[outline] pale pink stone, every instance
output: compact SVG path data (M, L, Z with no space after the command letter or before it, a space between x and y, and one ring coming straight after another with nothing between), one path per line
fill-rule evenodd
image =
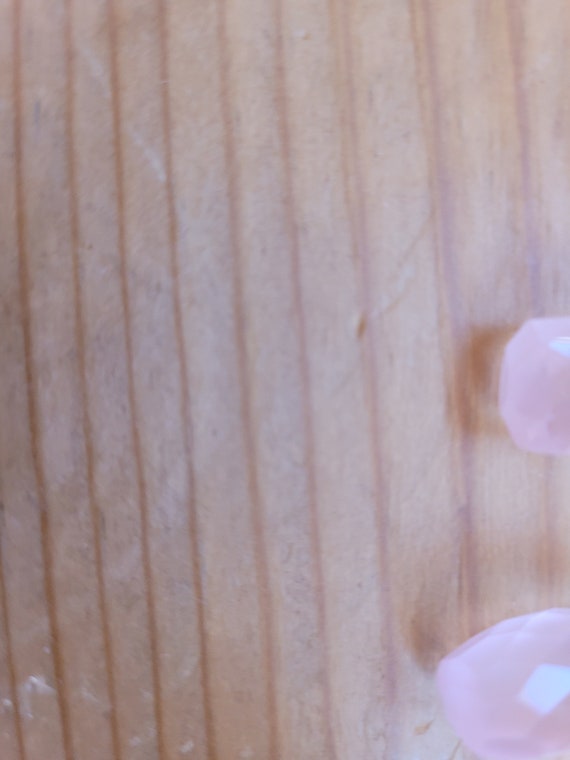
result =
M448 720L465 745L484 760L533 760L570 750L570 609L555 609L507 620L473 638L448 656L439 664L437 681Z
M500 410L513 439L521 449L544 454L559 455L570 453L570 316L561 318L535 319L526 322L510 341L506 348L502 367L500 391Z

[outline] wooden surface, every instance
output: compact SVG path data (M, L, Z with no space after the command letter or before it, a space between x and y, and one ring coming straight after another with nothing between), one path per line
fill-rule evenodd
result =
M469 757L447 727L437 706L432 673L438 658L468 635L506 616L570 602L570 468L516 451L500 424L495 400L497 367L505 337L528 315L569 313L570 175L570 3L559 0L0 0L0 757L5 760L458 760Z

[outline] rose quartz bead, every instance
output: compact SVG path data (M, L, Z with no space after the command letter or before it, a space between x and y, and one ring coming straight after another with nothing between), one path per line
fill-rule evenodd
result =
M502 368L500 388L500 410L513 439L521 449L542 454L561 455L570 453L570 316L561 318L535 319L526 322L514 336L506 347Z
M504 621L473 638L449 655L439 664L437 681L448 720L465 745L484 760L533 760L570 750L570 609L554 609Z

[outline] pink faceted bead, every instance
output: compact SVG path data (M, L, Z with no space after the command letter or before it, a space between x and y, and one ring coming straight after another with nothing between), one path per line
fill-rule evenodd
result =
M526 322L506 346L502 369L500 388L500 410L513 439L521 449L543 454L561 455L570 453L570 317L535 319Z
M534 760L570 750L570 609L554 609L504 621L473 638L448 656L439 664L437 681L448 720L465 745L484 760Z

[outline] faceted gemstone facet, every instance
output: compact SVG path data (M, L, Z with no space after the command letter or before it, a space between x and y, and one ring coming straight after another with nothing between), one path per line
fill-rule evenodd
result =
M510 341L506 348L502 367L500 389L500 410L513 439L521 449L544 454L557 455L570 454L570 316L561 318L535 319L526 322Z
M465 745L484 760L534 760L570 750L570 609L554 609L504 621L470 640L445 658L439 665L437 676L438 686L448 720Z

